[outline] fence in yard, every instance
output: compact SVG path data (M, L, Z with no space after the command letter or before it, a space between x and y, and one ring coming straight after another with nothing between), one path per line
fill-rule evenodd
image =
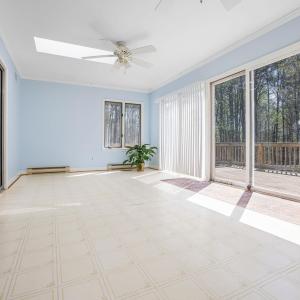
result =
M296 172L299 173L300 171L300 143L259 143L255 145L255 167L258 169L266 169L280 171ZM245 166L245 143L216 143L216 164L218 165Z

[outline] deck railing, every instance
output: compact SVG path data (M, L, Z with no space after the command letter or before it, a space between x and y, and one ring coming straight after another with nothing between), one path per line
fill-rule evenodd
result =
M255 145L255 167L258 169L267 169L281 171L300 172L300 143L259 143ZM228 165L245 166L245 143L216 143L216 165Z

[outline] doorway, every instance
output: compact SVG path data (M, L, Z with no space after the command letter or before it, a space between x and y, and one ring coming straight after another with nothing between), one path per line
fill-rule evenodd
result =
M250 65L243 71L211 83L212 107L212 142L211 165L211 179L217 181L247 187L251 187L255 190L269 194L300 201L300 193L300 52L292 55L287 55L257 64Z
M0 63L0 189L1 191L4 187L4 182L3 178L4 170L4 156L3 145L4 147L3 138L3 113L4 93L4 67L3 69Z

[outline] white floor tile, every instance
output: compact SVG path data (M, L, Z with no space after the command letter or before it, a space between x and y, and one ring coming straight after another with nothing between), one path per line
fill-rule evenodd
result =
M39 267L53 263L54 259L53 254L53 249L51 248L47 248L47 249L34 252L28 253L24 255L21 262L20 267L21 270L25 270L30 268Z
M166 173L147 170L143 173L131 172L97 172L69 174L49 174L33 176L24 176L8 190L1 193L0 211L0 289L3 300L58 300L112 300L172 300L207 299L208 294L213 299L244 299L249 300L266 299L299 299L300 274L299 270L300 256L300 245L286 241L277 227L266 231L262 225L259 231L255 223L244 210L239 210L242 219L230 217L232 211L236 211L234 205L222 205L236 202L243 191L228 186L224 197L224 186L214 183L196 195L160 180L177 177ZM259 221L263 223L265 216L261 215Z
M36 291L47 288L53 287L55 283L54 278L53 269L52 265L47 265L47 266L40 268L35 269L21 273L16 275L16 280L13 289L12 293L14 296L22 294L29 292Z
M175 256L168 256L164 255L164 256L158 258L145 261L143 261L142 266L142 267L145 271L155 282L160 283L183 276L184 274L182 267L178 261Z
M7 256L3 258L0 258L0 274L4 274L9 272L11 271L16 258L15 255L10 255L12 256Z
M228 271L223 268L220 267L209 270L206 270L201 273L201 275L197 276L197 282L205 287L210 294L222 298L240 290L245 287L239 277L234 275L233 273Z
M37 295L31 295L27 297L23 298L23 297L19 299L22 300L55 300L57 299L56 295L56 291L51 291L49 292L44 293Z
M132 259L128 256L127 250L123 249L119 249L109 252L104 252L97 255L98 258L104 270L110 270L119 268L123 268L133 263Z
M89 254L89 250L84 242L80 242L64 244L60 246L60 257L62 261L64 261L81 257Z
M53 235L49 235L35 239L28 239L25 243L25 252L28 252L41 250L53 247L53 242L54 238Z
M80 278L86 278L92 275L96 274L96 269L94 265L89 256L87 256L76 259L64 261L61 265L62 281L65 282L71 281Z
M196 284L196 283L191 280L183 280L185 281L181 281L174 283L174 284L164 288L162 288L163 291L166 295L169 300L184 300L182 299L189 300L207 300L211 298Z
M111 271L106 275L108 282L112 289L114 293L117 297L124 296L127 294L136 292L151 287L150 283L148 281L142 273L134 266L127 266L126 268Z
M281 278L281 279L276 280L264 286L262 289L265 292L269 295L279 300L283 299L288 300L299 300L300 298L300 285L293 282L285 278Z
M65 287L64 287L62 292L63 296L63 300L84 300L82 299L91 300L101 300L101 299L105 300L107 299L103 290L103 289L98 281L99 280L94 279L86 282L82 282L77 284Z

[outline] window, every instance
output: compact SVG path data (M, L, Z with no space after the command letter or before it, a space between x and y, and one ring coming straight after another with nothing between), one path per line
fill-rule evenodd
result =
M105 101L104 106L104 148L118 148L134 146L134 145L141 144L141 108L142 110L141 104L121 101Z
M124 134L125 139L124 142L126 147L135 146L133 145L141 144L141 131L140 133L141 127L141 105L139 104L129 103L125 103L125 136Z

